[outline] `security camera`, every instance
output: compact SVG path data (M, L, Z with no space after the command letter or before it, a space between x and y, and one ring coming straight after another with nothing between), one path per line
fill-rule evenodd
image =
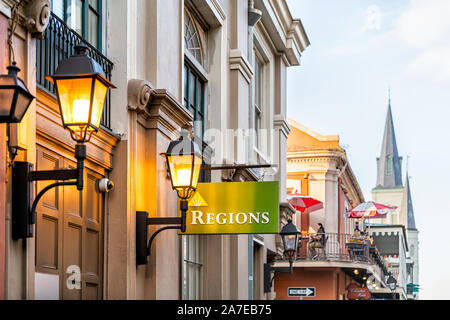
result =
M98 180L97 181L97 186L98 192L103 193L105 193L109 192L114 189L114 183L110 180L107 178L103 178Z

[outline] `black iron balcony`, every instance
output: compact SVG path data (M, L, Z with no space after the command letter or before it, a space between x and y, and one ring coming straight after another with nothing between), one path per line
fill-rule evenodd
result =
M377 265L383 273L387 274L387 270L383 260L378 253L375 246L366 241L353 239L351 234L326 233L324 234L307 234L303 233L300 239L300 243L297 255L297 260L324 260L331 261L354 262L358 262ZM318 241L313 241L315 237ZM317 239L319 235L320 239Z
M36 59L37 63L37 86L55 96L55 89L53 85L44 78L48 75L54 74L59 62L71 56L74 52L74 47L82 42L88 47L89 51L88 55L100 64L104 72L107 79L111 81L111 76L113 67L113 63L109 60L99 51L82 38L81 36L69 27L58 17L55 14L51 13L50 21L42 40L37 40L37 55ZM111 119L111 100L110 93L108 93L106 100L101 122L101 126L110 129Z

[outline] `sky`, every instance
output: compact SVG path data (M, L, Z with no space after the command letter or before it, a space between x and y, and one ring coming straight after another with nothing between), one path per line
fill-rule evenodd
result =
M405 181L407 159L416 224L419 231L419 279L421 288L420 299L450 299L450 273L446 271L450 266L450 238L446 235L450 225L450 202L446 201L450 191L450 150L447 146L450 140L450 107L450 0L287 0L293 16L301 19L311 44L302 54L301 65L288 69L288 116L298 122L323 135L339 134L341 146L345 148L351 165L367 201L371 200L371 190L376 184L376 158L380 153L388 103L388 91L391 90L391 103L398 148L403 160L403 180Z

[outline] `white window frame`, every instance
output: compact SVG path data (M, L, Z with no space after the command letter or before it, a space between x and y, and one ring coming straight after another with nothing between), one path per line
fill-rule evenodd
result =
M273 87L271 83L273 76L272 72L273 64L272 62L273 56L262 36L259 33L258 28L256 28L253 37L253 53L255 61L258 59L261 65L261 106L258 107L261 111L261 129L266 130L268 134L258 143L255 136L253 140L253 149L255 156L259 163L265 164L269 164L271 163L273 140L273 135L272 131L273 127L272 123L274 110L273 99ZM251 112L252 122L252 128L255 129L255 119L256 91L255 86L252 86L254 91L254 99ZM253 81L255 84L256 71L253 77Z

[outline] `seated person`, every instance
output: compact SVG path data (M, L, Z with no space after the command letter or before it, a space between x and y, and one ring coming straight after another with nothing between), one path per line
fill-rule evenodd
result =
M360 240L363 240L363 234L359 229L357 225L354 230L354 234L353 232L352 237L354 239Z
M310 253L310 255L313 259L317 258L317 254L316 249L323 248L324 248L325 244L325 230L321 222L317 224L318 229L317 233L313 235L311 235L310 240L308 244L308 248Z

